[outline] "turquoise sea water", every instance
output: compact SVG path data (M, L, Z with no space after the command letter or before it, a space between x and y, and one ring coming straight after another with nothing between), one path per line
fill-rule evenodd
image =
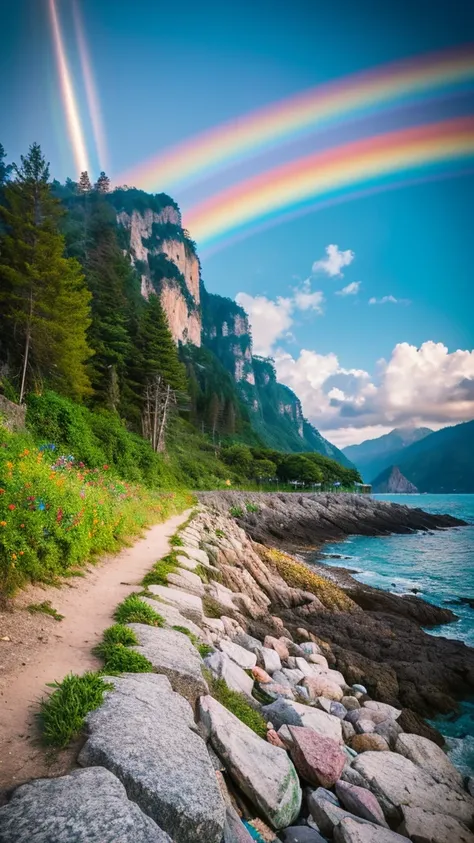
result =
M474 648L474 495L378 495L374 497L424 509L429 512L450 514L469 522L469 526L434 532L382 537L352 537L344 542L325 546L324 552L344 555L351 558L336 560L325 557L326 564L357 569L356 580L399 594L413 593L416 588L418 596L436 605L449 608L458 616L459 620L427 631L431 634L458 639ZM474 771L474 701L467 701L462 705L459 717L440 720L435 724L448 738L451 759L466 773ZM472 597L472 606L460 600Z

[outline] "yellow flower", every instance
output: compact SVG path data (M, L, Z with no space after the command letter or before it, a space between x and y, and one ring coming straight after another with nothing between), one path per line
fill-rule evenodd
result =
M6 465L9 469L13 469L13 463L11 461L7 461Z
M14 560L16 560L17 559L17 555L13 553L11 558Z
M1 521L0 522L0 526L5 527L7 524L7 522L3 520Z

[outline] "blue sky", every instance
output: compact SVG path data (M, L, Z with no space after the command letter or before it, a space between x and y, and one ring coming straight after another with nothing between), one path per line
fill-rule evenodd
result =
M203 258L203 276L209 291L240 298L249 308L257 348L275 355L280 376L301 395L305 413L337 443L344 444L386 431L396 424L419 423L440 426L474 417L474 404L467 399L474 376L473 340L474 328L474 278L472 253L474 174L466 174L373 195L294 218ZM474 41L474 7L470 0L397 0L382 4L377 0L313 0L233 2L161 3L144 0L118 4L115 0L80 0L101 103L113 175L168 146L233 117L328 80L394 60ZM19 0L2 9L2 21L7 35L0 58L1 141L12 159L17 159L33 140L41 142L55 177L75 176L66 130L49 28L47 0ZM412 109L408 122L474 113L474 96L469 90L459 98ZM245 166L174 196L182 205L247 174ZM354 255L338 276L312 267L332 244ZM57 0L74 77L80 79L68 0ZM297 290L322 294L305 308L297 306ZM358 285L356 294L336 295L349 285ZM337 139L351 139L354 127ZM79 82L77 88L85 114L85 103ZM86 121L88 140L93 136Z

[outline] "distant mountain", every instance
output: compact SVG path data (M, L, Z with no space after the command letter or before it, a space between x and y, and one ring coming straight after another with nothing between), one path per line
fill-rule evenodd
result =
M402 455L406 448L432 434L431 430L427 428L396 428L389 433L375 439L367 440L358 445L349 446L343 449L344 454L359 470L365 482L370 482L386 469L395 465L399 465Z
M403 459L399 459L398 464L401 473L422 492L443 493L457 492L462 493L474 493L474 421L464 423L443 429L430 435L406 448L403 454Z
M372 481L372 491L376 493L409 494L418 493L418 489L402 474L397 466L390 466L378 475L378 477Z

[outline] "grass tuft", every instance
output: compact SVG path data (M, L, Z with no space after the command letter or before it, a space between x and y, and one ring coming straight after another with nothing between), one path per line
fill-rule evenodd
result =
M208 644L204 643L201 643L197 645L197 649L203 659L214 652L214 647Z
M174 534L169 540L169 544L173 547L179 547L184 546L184 543L181 537L177 534Z
M216 537L221 538L225 538L227 534L222 529L218 528L215 531L215 533Z
M138 639L134 631L121 623L116 623L104 631L103 638L103 644L108 645L119 644L123 646L129 646L138 645L139 643Z
M198 637L187 628L183 626L177 625L173 625L172 629L186 635L190 640L195 647L199 641Z
M162 616L151 607L140 599L138 595L132 593L117 607L114 614L114 618L119 624L134 623L141 623L163 628L165 622Z
M87 672L81 676L70 674L60 683L55 682L50 686L56 688L50 696L43 699L40 704L40 724L43 742L48 745L63 748L67 746L71 740L78 736L83 728L85 718L88 713L96 709L102 704L105 691L113 689L113 685L107 683L97 673Z
M249 501L245 503L245 505L247 512L251 513L255 513L259 512L259 506Z
M173 552L157 561L149 572L145 576L142 581L142 584L146 586L153 584L166 586L168 583L168 575L177 571L179 566L176 560L175 552Z
M204 668L203 671L210 690L210 694L220 703L237 717L242 722L255 732L260 737L265 738L267 730L264 717L249 704L243 694L231 690L223 679L215 678L210 671Z
M237 506L233 505L235 506L230 507L229 511L230 515L236 518L240 518L244 516L244 511L241 506Z
M104 667L101 672L108 675L124 673L148 673L153 672L153 667L150 661L143 655L119 643L115 644L107 644L103 643L96 648L96 652L104 661Z
M50 601L46 601L36 604L31 604L27 606L27 610L32 614L39 613L47 614L53 618L58 622L64 620L64 615L62 615L53 607L51 605Z
M205 616L209 618L220 618L224 614L224 610L218 602L214 598L207 594L202 598L203 608Z

